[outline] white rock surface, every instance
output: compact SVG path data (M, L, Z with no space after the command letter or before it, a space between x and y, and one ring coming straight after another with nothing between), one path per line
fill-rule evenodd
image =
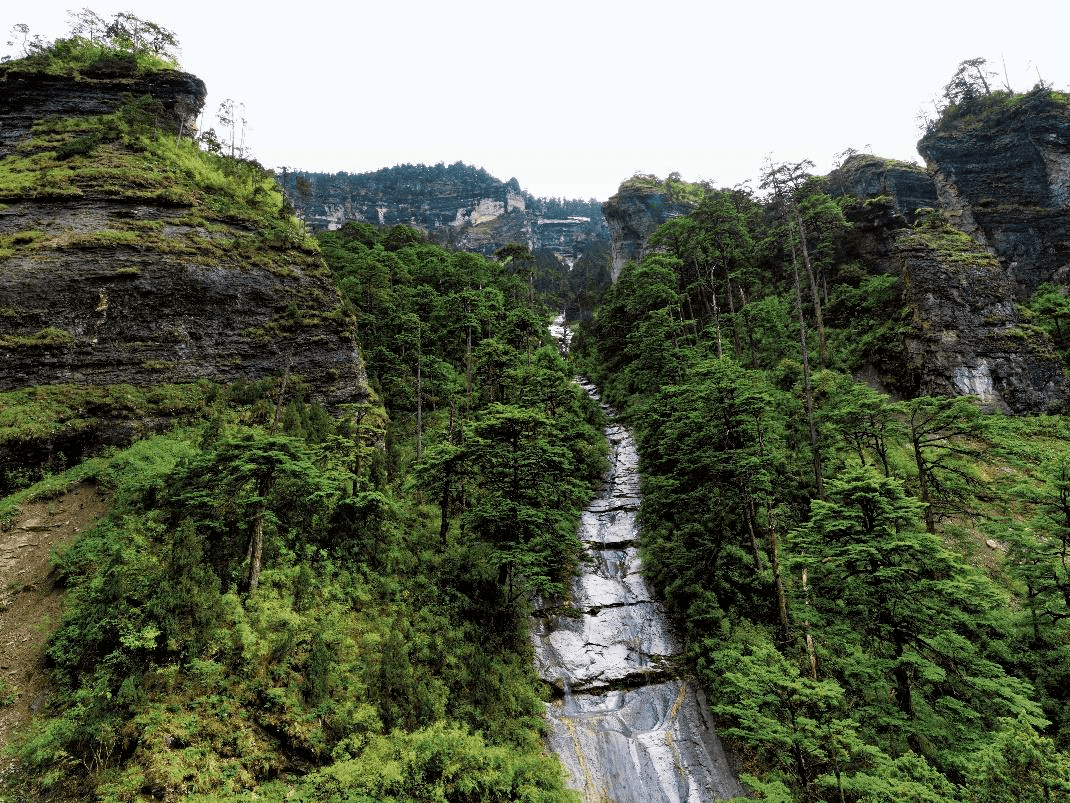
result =
M744 794L718 740L702 694L690 681L675 678L673 657L679 650L664 613L641 576L638 548L639 458L634 441L624 427L614 422L604 431L610 444L609 466L603 489L582 514L579 535L587 550L581 572L572 582L570 599L563 606L549 609L533 619L532 633L538 674L557 689L560 697L546 706L551 729L548 741L569 772L569 786L582 792L584 802L651 803L662 800L677 803L722 800ZM585 390L597 400L597 388L581 381ZM567 330L559 319L555 335L560 339Z

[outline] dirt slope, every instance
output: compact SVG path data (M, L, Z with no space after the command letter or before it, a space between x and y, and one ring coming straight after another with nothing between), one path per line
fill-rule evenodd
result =
M92 483L81 483L60 497L24 504L20 513L10 527L0 531L0 752L17 728L29 722L48 695L48 685L44 669L44 645L60 618L62 590L55 586L56 576L50 571L49 556L52 551L66 544L103 515L108 505ZM0 758L0 777L8 768L8 759Z

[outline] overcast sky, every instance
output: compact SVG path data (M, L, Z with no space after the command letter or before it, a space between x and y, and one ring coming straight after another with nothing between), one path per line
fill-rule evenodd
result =
M181 43L180 65L209 86L203 126L213 125L220 100L229 97L246 103L252 154L266 166L359 173L403 163L466 162L504 181L514 176L532 195L605 200L636 171L728 186L757 177L767 157L779 162L811 159L824 174L846 148L917 162L918 121L963 59L981 56L1018 91L1031 89L1039 76L1061 90L1070 85L1070 5L1063 0L902 0L890 2L712 0L541 0L537 2L400 0L258 4L220 0L107 0L89 6L104 18L125 10L175 31ZM66 34L71 1L38 0L0 11L3 34L20 22L49 39Z

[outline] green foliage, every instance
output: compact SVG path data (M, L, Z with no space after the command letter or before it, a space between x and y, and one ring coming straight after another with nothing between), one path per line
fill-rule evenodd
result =
M0 491L9 493L39 480L49 472L61 471L73 466L86 456L86 442L93 441L92 433L105 422L120 421L139 422L152 417L172 417L177 421L188 421L202 415L211 386L206 382L192 385L160 385L148 388L137 388L127 385L93 386L62 385L40 386L0 394L0 444L13 456L0 462Z
M696 204L702 200L707 189L704 184L688 182L682 180L679 173L672 173L664 180L652 174L637 173L620 184L620 190L636 190L663 193L672 201L679 201Z
M10 247L92 247L147 244L163 249L205 254L217 262L228 262L236 258L245 264L302 264L310 273L324 270L314 257L319 247L293 215L272 174L254 161L229 158L202 151L193 140L159 131L157 102L148 96L132 98L113 113L90 117L49 119L36 123L30 138L24 140L0 164L0 199L79 198L87 194L121 199L154 201L168 207L193 206L200 226L217 220L228 224L229 237L177 238L136 224L91 236L71 235L70 242L13 242ZM256 232L256 236L237 236L230 227L237 222Z
M302 788L308 799L358 803L421 800L450 801L505 801L524 800L536 803L574 799L564 787L559 768L542 756L519 756L505 748L488 746L480 735L468 733L463 729L438 724L423 730L373 738L360 758L342 762L312 774L303 781Z
M23 57L13 61L5 59L0 65L0 72L40 72L64 75L103 75L111 77L124 77L177 68L178 39L173 32L153 22L141 19L129 12L119 12L110 20L105 20L87 8L78 13L72 13L70 36L51 42L42 41L39 36L30 40L28 26L17 25L23 36Z
M911 247L924 247L937 253L943 263L949 266L972 267L989 267L998 266L998 262L988 251L960 229L952 225L941 212L933 212L925 216L920 216L913 229L902 238L901 242Z
M694 214L669 221L653 238L660 251L627 266L572 343L578 359L632 423L643 459L643 567L663 597L697 672L755 794L778 800L994 800L1033 767L1041 782L1021 781L1027 799L1059 799L1067 743L1066 690L1070 676L1063 533L1067 526L1065 423L1060 417L1026 420L984 416L973 398L907 398L895 401L858 382L849 372L896 364L905 325L900 281L845 260L850 251L842 213L817 180L790 169L777 174L779 192L764 208L744 194L711 191ZM915 228L900 233L899 245L929 250L971 276L992 260L941 217L922 216ZM1034 300L1031 318L1058 338L1064 325L1058 293L1044 287ZM880 376L891 387L908 388L904 377ZM813 481L821 465L822 488Z
M56 560L69 603L48 648L58 689L44 715L16 746L32 796L59 789L72 798L131 799L143 794L213 799L275 794L283 786L301 799L405 799L426 794L444 799L569 800L557 762L545 756L539 737L543 721L542 689L531 665L526 631L528 592L559 590L577 560L576 524L580 506L603 472L605 451L598 409L572 381L573 372L554 347L542 346L548 311L531 303L527 285L480 256L446 252L399 231L385 233L397 250L386 250L377 231L353 227L323 236L324 250L357 317L372 379L384 392L334 418L304 401L299 382L281 404L278 379L238 382L225 390L198 385L187 398L177 389L38 389L11 396L10 438L45 437L57 426L91 428L97 412L186 411L190 425L100 458L91 470L112 498L111 514Z
M1037 803L1064 799L1070 792L1070 758L1056 751L1051 741L1038 734L1031 724L1022 719L1003 718L999 723L989 743L975 753L970 766L963 799L972 803Z

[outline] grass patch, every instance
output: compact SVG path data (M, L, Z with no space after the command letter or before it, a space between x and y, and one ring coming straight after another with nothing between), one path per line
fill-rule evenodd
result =
M672 201L691 203L697 205L705 196L706 191L703 185L681 180L676 173L663 180L652 174L641 174L637 173L620 184L620 190L627 190L663 193Z
M64 330L53 327L47 327L30 335L23 336L13 335L0 335L0 348L32 348L69 346L75 343L75 337Z
M158 54L142 48L132 50L121 47L111 46L79 36L61 39L37 50L26 57L0 64L0 75L11 73L40 73L78 77L89 74L106 74L113 77L133 77L177 68L177 62L163 54Z
M989 268L998 267L998 261L967 234L949 223L941 212L935 211L922 215L919 209L919 217L915 227L904 235L900 242L910 247L924 247L936 252L945 263L952 265L980 267Z

